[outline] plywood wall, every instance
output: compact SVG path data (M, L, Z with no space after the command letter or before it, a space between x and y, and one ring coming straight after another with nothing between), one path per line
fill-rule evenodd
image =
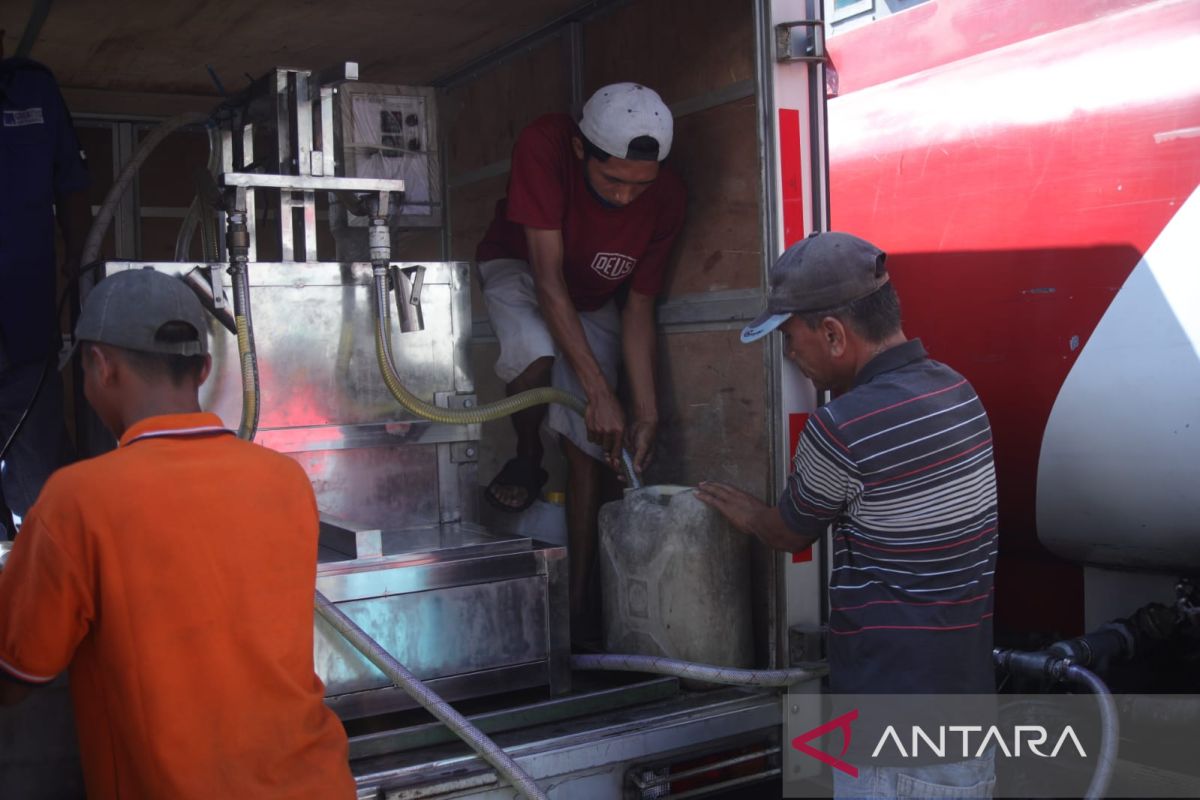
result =
M709 292L760 287L762 260L760 202L761 185L755 102L752 92L755 60L752 0L638 0L586 21L582 26L584 98L600 86L617 81L639 81L657 90L669 105L707 106L713 96L743 96L677 117L675 139L668 165L682 176L689 193L687 222L674 252L664 300L678 302ZM660 338L660 456L647 477L654 482L693 483L705 478L728 480L766 495L765 375L761 348L744 348L729 329L698 333L664 331ZM506 188L508 160L513 142L524 125L543 113L570 111L570 71L564 36L519 55L442 94L439 113L446 133L450 183L450 258L470 260ZM485 426L479 475L486 483L512 451L513 437L507 424ZM490 371L498 352L494 339L475 343L476 387L482 401L501 397L504 389ZM487 318L477 291L473 306L478 320ZM562 483L555 463L551 462L552 484Z
M657 90L669 104L700 96L726 85L754 78L753 4L748 0L642 0L621 7L609 14L591 20L585 27L585 93L615 81L639 81Z

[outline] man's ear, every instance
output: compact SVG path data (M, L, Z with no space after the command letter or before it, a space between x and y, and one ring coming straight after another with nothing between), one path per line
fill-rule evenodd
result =
M95 372L99 384L105 386L112 385L117 380L118 365L112 354L97 344L93 343L86 345L85 360Z
M211 373L212 363L212 359L211 355L207 354L204 357L204 365L199 376L198 387L204 383Z
M578 160L584 160L585 151L582 140L577 136L573 136L571 140L573 152Z
M846 332L845 327L839 319L830 316L822 318L821 325L822 336L831 356L839 357L846 352Z

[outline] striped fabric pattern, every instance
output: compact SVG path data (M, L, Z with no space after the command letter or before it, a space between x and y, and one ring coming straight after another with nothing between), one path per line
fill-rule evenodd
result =
M991 661L993 588L997 543L996 490L990 422L972 386L954 370L929 358L919 340L913 340L878 355L861 372L853 389L815 412L801 436L788 485L780 499L780 511L793 531L817 534L832 522L829 639L831 682L835 691L874 692L985 692L993 690Z

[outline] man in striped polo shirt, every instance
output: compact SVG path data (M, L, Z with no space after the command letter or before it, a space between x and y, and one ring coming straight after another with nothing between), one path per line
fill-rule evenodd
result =
M908 340L901 329L899 300L886 272L886 254L862 239L843 233L819 233L789 247L770 271L767 310L741 333L745 343L780 329L786 354L820 389L828 389L835 399L815 411L802 433L785 491L773 507L738 489L717 483L701 483L699 497L720 511L737 527L779 550L796 551L810 546L832 523L829 638L830 686L835 693L993 693L992 640L992 588L996 554L997 518L991 428L975 391L963 376L929 357L919 339ZM958 797L974 788L990 794L991 762L987 757L961 774L927 775L925 781L953 786Z

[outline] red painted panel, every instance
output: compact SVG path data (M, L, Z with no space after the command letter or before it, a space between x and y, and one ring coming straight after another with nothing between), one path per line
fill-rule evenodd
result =
M806 413L790 413L788 419L789 443L789 452L793 458L798 446L800 437L810 415ZM792 553L792 563L801 563L813 561L813 552L811 547L799 552Z
M803 198L803 164L801 148L801 129L800 114L798 110L782 108L779 111L779 133L780 171L782 180L781 197L785 248L804 237L805 233L805 220Z

